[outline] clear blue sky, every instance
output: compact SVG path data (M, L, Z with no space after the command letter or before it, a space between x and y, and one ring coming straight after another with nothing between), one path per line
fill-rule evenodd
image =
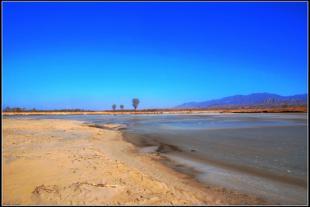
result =
M70 3L62 2L36 3L26 2L22 3L6 2L3 6L3 67L2 71L3 91L3 106L49 109L60 108L110 109L112 104L124 104L126 108L132 108L131 99L137 96L141 101L141 108L170 107L191 101L202 101L237 94L247 94L257 92L269 92L284 95L307 93L307 6L306 2L259 3L221 2L179 3L146 3L109 3L105 2L89 3L81 2Z

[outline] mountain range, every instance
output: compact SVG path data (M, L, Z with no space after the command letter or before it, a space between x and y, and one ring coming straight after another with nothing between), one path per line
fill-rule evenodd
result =
M210 100L201 102L191 102L185 103L175 107L180 109L185 108L223 108L246 107L275 107L294 106L307 105L307 94L301 94L289 96L282 96L277 94L267 93L255 93L247 95L238 95L230 96L219 99Z

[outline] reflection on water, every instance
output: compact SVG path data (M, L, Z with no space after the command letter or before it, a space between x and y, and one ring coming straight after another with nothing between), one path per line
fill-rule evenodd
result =
M96 124L117 123L126 124L128 128L123 132L128 140L140 146L148 146L144 152L155 150L165 145L174 147L164 151L166 156L182 164L193 167L202 173L197 178L203 182L218 184L242 191L254 193L272 199L276 202L298 204L306 202L307 164L307 114L281 114L215 114L193 115L72 115L26 116L17 116L13 118L51 118L80 120Z

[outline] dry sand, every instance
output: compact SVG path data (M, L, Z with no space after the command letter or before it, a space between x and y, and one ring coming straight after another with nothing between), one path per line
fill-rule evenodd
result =
M220 188L202 186L189 177L174 171L158 162L161 158L155 155L142 155L138 153L133 145L124 141L119 131L115 130L116 126L111 126L112 130L90 127L78 121L60 120L23 120L3 119L2 162L2 176L3 180L2 187L2 205L15 205L19 204L26 205L32 204L73 205L115 205L119 204L130 205L180 205L203 204L262 204L266 202L256 197L233 192Z

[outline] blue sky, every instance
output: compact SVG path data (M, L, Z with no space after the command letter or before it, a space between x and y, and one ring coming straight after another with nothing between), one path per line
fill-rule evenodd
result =
M32 2L4 2L3 7L3 63L2 74L3 106L49 109L60 108L109 109L112 104L124 104L126 108L132 108L131 99L135 97L140 99L142 108L170 107L191 101L202 101L237 94L246 94L258 92L269 92L284 95L307 93L307 4L303 2L262 3L221 2L217 3L207 2L172 2L168 3L150 2L113 3L103 2L90 3L80 2L69 3L63 2L36 3Z

